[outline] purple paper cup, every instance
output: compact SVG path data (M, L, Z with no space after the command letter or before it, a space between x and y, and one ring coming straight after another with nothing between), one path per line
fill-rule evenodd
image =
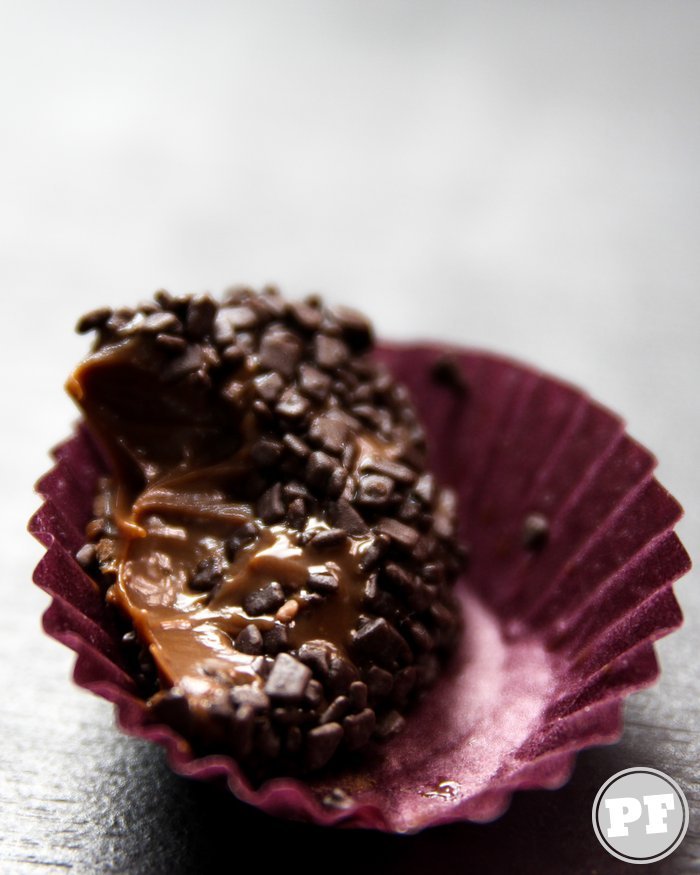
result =
M382 344L376 354L408 388L427 431L433 470L457 492L462 539L471 546L471 565L456 584L466 623L462 645L453 666L412 710L402 733L369 752L360 765L323 772L308 779L275 778L253 787L230 755L196 756L187 741L169 726L154 723L122 658L119 636L98 586L76 561L97 481L106 465L84 427L54 450L55 467L36 484L44 502L28 526L47 551L34 572L34 582L53 597L43 617L44 631L77 652L74 681L115 704L118 724L125 732L164 745L171 768L181 775L224 783L239 799L277 816L321 824L407 833L454 820L489 821L504 813L515 790L560 787L569 778L578 750L615 741L621 735L623 698L657 679L659 670L652 643L681 625L682 615L671 585L690 568L690 560L673 529L683 510L654 477L655 458L626 434L623 421L579 390L522 364L485 352L437 345ZM467 392L434 382L433 365L447 353L457 360L468 382ZM524 542L525 521L535 513L547 523L547 539L536 548Z

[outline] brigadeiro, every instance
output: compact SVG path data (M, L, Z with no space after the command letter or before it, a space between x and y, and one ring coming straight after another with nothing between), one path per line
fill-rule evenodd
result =
M325 307L317 297L291 303L272 289L257 294L245 289L228 294L220 303L206 295L173 297L163 292L137 309L99 310L80 319L78 331L95 333L94 349L69 378L68 389L82 410L88 428L108 461L111 475L101 482L79 561L96 577L109 602L132 627L126 634L140 665L150 713L178 728L200 750L229 752L253 774L307 772L400 730L411 702L432 684L459 641L462 617L453 589L462 554L455 538L455 494L437 483L427 467L425 437L407 393L369 353L373 338L368 320L351 310Z
M654 458L625 434L623 421L571 386L501 356L440 345L374 345L370 323L355 311L325 306L317 296L291 302L274 290L237 289L223 296L158 294L140 307L96 310L79 320L78 331L95 335L92 349L67 382L84 418L75 436L55 450L56 467L37 484L44 501L30 528L48 548L34 578L54 599L44 618L45 630L77 651L75 681L115 702L122 729L165 745L172 768L191 777L224 778L236 796L277 816L405 832L456 819L489 820L502 812L516 788L560 786L571 771L576 750L619 737L623 697L657 677L653 642L682 621L671 585L690 563L673 530L681 508L653 477Z

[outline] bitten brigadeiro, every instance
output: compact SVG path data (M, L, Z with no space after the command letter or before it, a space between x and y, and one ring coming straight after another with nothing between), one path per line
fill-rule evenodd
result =
M236 289L217 301L207 295L174 296L162 291L136 309L98 309L79 320L78 331L96 333L94 347L66 384L108 461L112 476L102 481L79 561L95 577L127 626L123 643L155 721L175 726L196 750L229 752L253 775L304 774L401 730L411 702L434 682L461 639L462 621L453 586L463 554L455 538L455 501L452 492L439 486L426 466L425 436L406 391L371 357L372 331L367 319L352 310L326 307L317 296L293 303L274 290Z

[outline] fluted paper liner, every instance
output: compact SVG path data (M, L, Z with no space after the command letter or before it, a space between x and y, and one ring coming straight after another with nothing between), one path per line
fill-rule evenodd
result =
M485 352L451 348L468 379L468 392L461 394L431 379L431 365L448 350L443 345L382 345L376 354L410 390L428 435L433 468L442 481L457 490L462 539L471 545L471 567L456 584L466 620L461 650L453 667L408 715L405 731L372 750L359 764L305 779L275 778L253 788L229 755L195 757L186 741L170 727L153 723L122 661L118 638L98 587L74 560L90 513L95 484L106 465L84 428L54 450L56 466L36 485L45 502L31 520L30 530L47 549L33 580L54 599L42 618L45 631L77 652L74 679L80 685L115 703L121 729L165 746L171 767L182 776L223 781L238 798L274 815L319 823L408 832L455 820L488 821L502 814L516 789L560 787L569 778L577 750L617 740L621 733L624 696L653 682L659 673L652 642L678 627L683 619L671 585L691 564L673 529L682 512L680 506L653 477L655 458L626 434L623 421L575 388L518 363ZM544 514L550 525L549 542L538 552L523 547L523 521L532 512ZM323 798L337 786L353 799L350 807L330 807Z

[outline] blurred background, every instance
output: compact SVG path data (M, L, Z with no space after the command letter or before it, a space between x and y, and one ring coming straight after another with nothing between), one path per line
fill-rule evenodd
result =
M289 294L315 292L366 311L383 337L443 339L504 352L571 380L624 416L633 435L660 457L659 477L687 509L679 531L692 557L700 546L700 467L697 463L700 361L700 105L700 3L695 0L420 2L413 0L288 0L284 2L48 2L2 2L0 8L0 268L3 338L0 347L4 429L1 475L2 583L6 607L0 614L0 676L7 691L0 748L1 860L9 871L150 872L197 871L210 796L169 774L155 750L115 734L110 706L70 686L71 653L42 635L38 618L48 599L28 582L41 550L23 530L36 505L31 484L48 467L47 449L66 435L76 415L62 383L87 346L72 330L80 312L105 304L133 304L158 289L220 292L231 283L276 283ZM484 871L502 871L505 846L543 871L617 871L590 834L590 805L598 785L615 770L644 763L669 771L698 805L698 685L693 668L700 639L700 600L693 575L677 586L687 625L658 647L664 672L660 685L631 698L624 741L613 750L586 753L566 790L521 797L498 825L440 831L402 854L442 854L456 866L471 854ZM699 865L692 824L685 848L661 865L676 873ZM183 826L170 835L146 786L168 799L167 816ZM386 872L396 870L395 845L370 845ZM227 807L251 829L267 829L266 820ZM571 830L579 834L591 857L568 851ZM554 832L554 844L532 844Z

